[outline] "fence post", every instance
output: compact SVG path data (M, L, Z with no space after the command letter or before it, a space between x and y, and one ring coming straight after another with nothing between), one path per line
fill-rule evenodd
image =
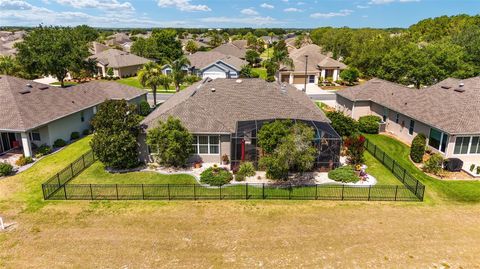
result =
M196 184L193 184L193 190L194 196L194 200L196 200Z
M289 191L289 201L291 199L292 185L290 182Z
M392 171L394 174L395 175L394 169L395 165L395 161L396 160L392 159Z
M59 173L57 173L57 175L58 187L59 189L61 185L60 180Z
M406 171L405 167L403 173L403 178L402 179L404 183L405 181Z
M141 184L142 190L142 200L145 200L144 188L144 184L143 183Z
M316 188L315 189L315 200L318 200L318 184L315 184Z
M396 185L395 194L394 202L395 201L397 201L398 185Z
M118 190L118 184L115 184L116 190L116 195L117 201L119 199Z
M245 199L248 200L248 183L246 183L245 186Z
M65 200L68 200L66 188L66 184L64 185L63 186L64 192Z
M89 184L91 196L91 200L93 200L93 195L92 184Z
M345 185L343 183L342 185L342 191L341 196L341 200L344 200L344 189Z
M370 201L371 191L371 189L372 185L369 186L368 197L368 201Z
M265 199L265 183L262 183L262 199Z
M73 163L70 164L72 179L74 177L73 164Z
M82 155L83 167L84 169L86 165L85 162L85 155L86 154Z
M416 183L415 192L416 197L417 195L418 185L419 181L417 179Z
M383 151L382 162L383 165L385 163L384 159L385 161L385 151Z
M167 184L168 198L168 200L171 200L170 191L170 184Z
M219 189L219 199L222 200L222 187L220 184Z
M374 145L374 151L373 156L376 157L377 145Z

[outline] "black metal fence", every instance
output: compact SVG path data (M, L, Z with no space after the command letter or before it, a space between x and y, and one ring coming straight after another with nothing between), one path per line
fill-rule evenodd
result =
M424 198L425 186L408 172L405 168L399 165L393 158L388 155L375 144L367 139L366 142L365 147L367 150L369 152L395 175L403 184L406 188L410 190L421 202Z
M264 199L309 200L344 200L367 201L423 201L425 186L417 180L374 144L367 140L366 149L388 168L392 171L395 175L404 185L380 185L366 186L311 184L313 185L269 184L233 184L217 187L195 184L71 184L68 182L96 161L93 152L88 152L51 178L42 185L44 200L194 200L215 199L219 200L238 199Z

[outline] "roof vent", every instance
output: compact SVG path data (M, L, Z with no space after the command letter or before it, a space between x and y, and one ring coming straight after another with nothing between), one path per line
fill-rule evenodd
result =
M280 89L281 91L281 93L286 93L286 84L284 81L281 85Z
M19 93L22 94L26 94L31 92L30 89L26 88L27 89L20 90Z
M32 85L30 84L26 84L26 87L31 88L32 88Z
M237 79L236 82L237 83L242 83L242 80L241 79Z
M215 92L217 90L215 88L211 88L211 92Z
M49 88L48 86L40 86L39 89L41 90L45 90Z
M446 89L450 89L452 87L448 86L441 86L441 88Z
M463 87L464 85L464 83L462 81L460 84L459 82L459 87Z
M462 93L462 92L466 92L465 91L464 87L463 89L461 85L459 88L455 88L454 91Z

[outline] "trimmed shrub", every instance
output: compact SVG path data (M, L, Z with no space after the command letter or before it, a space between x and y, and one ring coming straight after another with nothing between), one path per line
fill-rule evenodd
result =
M143 101L139 103L138 106L137 105L139 115L143 116L147 116L152 110L150 106L147 101Z
M90 133L90 129L85 129L84 131L83 129L82 135L85 136L89 135Z
M37 148L35 156L37 158L39 158L46 155L50 154L52 152L52 148L45 144L44 144Z
M237 173L235 176L235 181L245 181L245 175L240 173Z
M17 166L23 166L29 164L33 162L33 159L30 157L21 156L15 163Z
M426 145L426 137L423 133L418 133L412 141L410 152L410 156L412 160L416 163L420 163L423 161L423 157L425 153Z
M370 116L364 116L359 118L359 131L370 134L378 134L379 132L379 123L380 123L382 119L380 117L372 115L368 115Z
M250 162L245 162L240 165L238 172L238 174L242 174L246 177L250 177L255 175L256 174L254 165Z
M347 147L347 162L352 165L359 165L363 163L364 159L365 144L366 138L362 135L353 135L345 139L344 146Z
M435 153L437 154L434 154L426 161L424 166L423 169L426 172L431 173L437 175L439 175L442 171L443 170L442 165L444 163L444 159L441 154Z
M355 133L358 132L358 122L339 111L330 111L326 113L326 115L331 121L331 125L335 130L341 137L346 137L350 136Z
M56 149L57 148L63 147L67 145L66 141L62 139L57 139L58 140L55 140L53 145Z
M226 169L215 166L207 169L201 173L200 177L200 181L205 184L207 184L213 186L221 186L227 184L233 179L233 175L228 171Z
M343 166L328 172L328 177L333 180L339 182L348 183L352 182L353 183L358 182L359 178L354 169L352 166Z
M476 174L479 174L480 176L480 166L477 166L476 170Z
M288 164L285 162L278 156L270 155L272 156L266 156L262 157L259 161L259 166L266 171L266 177L269 179L280 179L284 180L288 178L288 174L289 168Z
M79 132L72 132L70 138L70 140L76 140L80 138L80 136Z
M0 163L0 176L7 176L11 174L13 170L13 166L7 163Z

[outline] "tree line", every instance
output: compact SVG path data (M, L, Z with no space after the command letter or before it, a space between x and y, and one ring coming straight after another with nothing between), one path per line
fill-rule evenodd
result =
M361 29L324 27L313 30L310 36L313 42L321 47L324 51L332 53L334 58L341 59L348 65L359 69L364 78L376 77L407 85L413 85L418 88L436 83L448 77L463 78L475 76L480 73L480 16L459 15L455 16L445 16L423 20L403 30L395 29L373 29L365 28Z

